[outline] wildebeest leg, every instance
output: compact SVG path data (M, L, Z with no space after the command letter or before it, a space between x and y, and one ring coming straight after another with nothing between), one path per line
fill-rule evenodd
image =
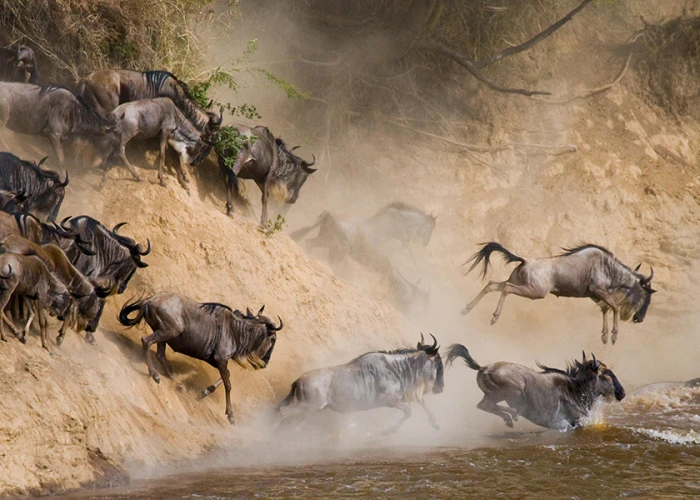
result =
M209 386L204 390L203 390L201 394L200 399L203 399L212 393L222 384L223 380L222 378L219 378L215 383Z
M269 186L271 179L271 170L267 174L266 178L261 187L262 189L262 205L261 222L261 226L265 226L267 222L268 218L268 213L267 208L269 196Z
M477 409L494 414L502 418L508 427L513 428L513 420L517 420L517 412L510 408L501 407L497 403L503 399L494 399L494 396L486 394L477 405Z
M506 282L498 282L490 281L474 299L462 310L461 315L465 315L469 313L482 298L487 294L496 291L501 291L504 289Z
M7 316L5 312L5 308L6 308L12 293L12 290L3 290L2 294L0 294L0 328L4 324L8 325L15 336L19 337L20 335L16 328L14 324ZM4 326L3 328L2 335L2 339L5 340L4 335Z
M127 168L137 182L139 182L142 180L136 171L133 165L129 162L125 152L126 145L132 137L122 137L121 143L120 143L117 155L122 162ZM108 178L108 174L109 170L105 170L101 183L101 187L103 187Z
M604 331L607 327L606 309L608 308L613 310L613 324L611 341L614 346L616 342L618 334L619 316L619 309L613 301L611 296L605 290L595 287L591 287L591 292L595 297L599 299L607 306L604 310ZM603 344L607 344L607 334L602 337Z
M224 361L218 362L217 367L220 373L225 388L226 400L226 413L228 420L231 425L235 425L235 420L232 409L231 404L231 399L230 395L231 389L230 377L230 373L228 369L228 360L222 360Z
M65 166L65 160L64 153L61 142L61 137L57 134L53 133L48 135L48 137L51 143L59 163L59 166L62 170Z
M42 346L45 349L53 356L49 346L48 335L48 321L46 317L45 312L40 306L38 301L35 301L36 311L39 319L40 331Z
M166 357L166 342L159 342L157 345L157 356L163 368L165 373L168 378L172 378L171 373Z
M59 333L57 337L56 338L56 345L61 346L64 339L65 333L67 329L69 326L69 317L67 316L62 323L58 333Z
M411 411L409 406L401 402L397 401L386 406L398 409L404 412L403 417L393 426L389 428L382 432L382 435L386 435L394 433L400 428L403 423L411 417Z
M178 332L173 333L158 329L151 334L141 339L147 366L150 375L156 383L160 383L160 377L154 369L150 355L150 347L155 343L165 342L178 336Z
M187 193L189 197L190 194L189 179L187 175L186 168L186 164L182 156L178 153L178 166L176 166L177 176L178 176L178 180L183 188Z
M609 310L607 307L602 309L603 323L601 339L603 343L603 344L607 344L608 338L608 323L607 314Z
M161 186L165 186L164 178L163 173L165 158L166 151L167 141L169 137L169 132L164 129L161 132L160 144L158 178Z
M28 313L28 317L25 323L22 333L22 337L25 338L27 333L30 328L35 316L35 309L32 305L30 299L25 299L25 304L27 305Z
M500 316L507 295L512 294L535 300L544 298L547 294L546 290L539 289L528 285L514 285L508 282L505 282L497 307L489 324L494 325Z
M419 402L428 417L429 421L433 427L437 430L441 430L437 422L436 418L429 408L427 406L423 399L420 399Z

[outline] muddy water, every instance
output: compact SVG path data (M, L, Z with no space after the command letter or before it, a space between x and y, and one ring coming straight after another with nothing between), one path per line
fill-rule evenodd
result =
M597 498L628 497L647 498L700 497L700 389L661 387L630 395L623 404L605 406L595 411L584 427L569 433L542 431L529 427L527 432L505 432L486 436L486 445L472 448L467 445L430 448L400 446L384 449L337 451L324 458L309 459L303 446L299 446L297 460L290 456L278 464L246 464L244 455L231 459L236 465L132 482L129 487L72 494L64 498L146 499L394 497L415 498L490 498L494 497L513 498L549 497L554 498Z

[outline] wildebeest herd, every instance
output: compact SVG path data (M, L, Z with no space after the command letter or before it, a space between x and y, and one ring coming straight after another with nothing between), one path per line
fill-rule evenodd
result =
M188 164L199 165L210 153L222 126L223 113L199 106L184 83L166 71L99 70L78 82L75 92L57 84L38 84L38 71L33 51L22 44L0 51L0 145L6 146L4 131L48 137L61 173L43 167L46 157L37 164L6 152L0 154L0 334L4 342L6 326L22 343L36 318L43 347L51 352L46 313L62 321L56 343L60 347L68 328L84 333L92 344L108 296L123 293L137 270L148 266L142 259L151 252L150 240L144 245L119 232L124 222L111 229L88 215L58 219L69 178L65 167L64 140L85 138L97 153L93 164L107 171L116 162L122 162L137 181L140 177L126 155L126 144L135 137L160 140L158 179L162 185L167 144L178 154L177 179L189 193ZM166 359L166 348L206 362L218 370L221 378L202 393L205 397L223 383L226 391L226 416L233 425L229 359L244 368L263 369L269 363L283 322L263 315L264 309L243 312L217 302L201 303L174 293L161 293L125 303L118 319L127 328L145 321L153 332L141 339L149 376L161 383L151 358L152 344L165 376L173 373ZM403 417L385 432L395 432L411 416L410 402L419 402L436 430L439 423L423 401L426 394L443 392L445 367L434 335L428 344L422 336L415 349L368 352L343 365L309 371L297 379L277 409L288 423L292 417L326 409L346 413L388 406L403 411ZM519 257L492 241L471 257L471 271L482 263L485 277L493 252L499 252L508 263L520 263L505 282L490 282L461 313L469 313L486 293L501 292L491 324L496 323L509 293L537 300L546 296L589 297L600 306L603 314L602 343L608 340L607 312L613 312L612 344L617 342L619 319L642 322L651 302L653 269L647 277L621 263L604 247L589 244L566 250L561 255L536 260ZM598 397L622 399L626 393L612 370L594 357L575 362L563 370L540 366L540 372L510 362L479 365L462 344L453 344L448 348L445 365L459 358L477 372L477 383L485 395L477 407L501 417L510 428L520 415L540 426L561 429L576 427ZM299 243L316 228L319 235L307 241L309 248L326 248L331 266L348 257L386 280L395 306L405 309L428 305L430 291L404 278L387 254L386 246L394 240L413 257L411 245L428 246L438 217L409 204L389 203L366 221L352 220L324 211L315 224L290 234ZM266 127L236 127L245 141L232 162L218 157L227 192L226 213L232 215L235 199L240 199L239 179L252 179L262 191L261 224L268 221L268 198L272 194L289 205L296 202L314 164L299 157Z

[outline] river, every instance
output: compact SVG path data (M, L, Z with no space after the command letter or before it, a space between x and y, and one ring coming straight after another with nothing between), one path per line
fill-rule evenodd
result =
M385 497L390 498L545 498L601 498L624 497L647 498L700 497L700 388L660 387L629 395L623 404L612 404L595 411L584 427L567 433L549 431L507 432L490 436L479 446L399 446L384 448L329 450L310 459L302 444L297 443L297 454L275 463L264 463L259 456L246 464L245 451L231 454L232 466L218 466L134 481L126 487L78 492L60 498L140 499L307 498Z

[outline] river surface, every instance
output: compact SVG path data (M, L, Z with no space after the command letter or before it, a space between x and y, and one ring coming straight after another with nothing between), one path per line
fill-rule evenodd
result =
M247 463L237 458L233 466L178 473L153 479L132 481L129 486L112 489L78 492L60 498L136 499L311 498L352 498L367 497L390 498L608 498L619 497L646 498L700 498L700 389L659 387L648 391L629 395L623 404L607 405L582 428L567 433L540 431L528 426L528 432L510 432L489 436L484 446L443 446L435 447L399 446L388 448L344 450L316 460L304 458L303 446L299 448L299 459L289 458L279 464Z

